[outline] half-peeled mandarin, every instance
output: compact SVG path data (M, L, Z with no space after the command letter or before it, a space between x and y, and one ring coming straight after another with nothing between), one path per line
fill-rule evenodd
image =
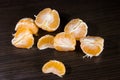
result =
M70 21L68 23L65 27L64 30L64 32L71 33L73 35L75 35L73 36L77 39L75 40L80 40L78 39L85 37L87 34L87 28L88 28L85 22L84 22L78 18L74 19L73 19Z
M37 45L38 49L42 50L48 48L53 48L54 38L54 36L50 35L46 35L44 36L43 36L38 40Z
M100 37L96 36L87 36L87 37L80 39L81 45L80 46L82 50L86 55L83 57L90 57L95 56L99 56L102 51L103 51L104 43L104 39Z
M57 34L54 39L54 48L59 51L71 51L75 50L76 42L75 38L73 38L75 37L70 34L65 32L61 32Z
M34 43L34 39L32 33L31 35L31 31L28 30L30 29L23 27L21 28L19 28L15 34L13 34L14 37L11 42L12 44L13 45L18 48L27 48L28 49L32 47Z
M64 77L62 76L65 75L66 71L65 65L61 62L56 60L51 60L47 62L43 65L42 70L43 73L52 73L60 77Z
M55 31L59 26L60 22L60 18L58 12L57 11L53 9L53 10L50 8L46 8L44 9L38 13L38 15L36 17L35 22L38 27L46 31L51 32Z
M21 19L20 19L16 25L15 30L16 32L19 28L24 27L25 27L29 29L32 33L33 34L37 34L38 30L38 28L35 24L33 19L31 18L23 18Z

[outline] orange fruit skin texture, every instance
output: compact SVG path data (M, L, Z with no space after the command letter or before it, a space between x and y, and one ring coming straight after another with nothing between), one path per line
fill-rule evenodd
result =
M23 18L21 19L20 19L16 25L15 30L16 32L19 28L24 27L25 27L29 29L32 33L33 34L37 34L38 32L38 28L35 24L33 19L31 18Z
M54 36L48 34L48 35L43 36L38 40L37 45L38 49L42 50L48 48L55 48L53 46L54 40Z
M96 36L87 36L87 37L80 39L81 45L80 45L83 52L87 55L91 57L93 56L97 56L101 54L100 53L103 51L104 43L104 39L100 37Z
M52 73L60 77L63 77L61 76L65 75L66 71L65 65L61 62L56 60L51 60L47 62L43 65L42 70L43 73Z
M75 36L73 36L70 34L65 32L61 32L57 34L54 39L54 48L59 51L71 51L75 50L76 41L74 37Z
M20 27L22 28L19 28L15 34L13 34L14 37L11 41L12 45L13 45L18 48L27 48L28 49L32 47L34 43L34 39L32 33L31 35L31 31L29 31L29 29L25 27Z
M46 8L44 9L38 13L38 15L36 17L35 22L38 27L44 30L49 32L53 32L54 31L58 29L56 28L58 28L60 23L60 19L59 15L57 11L53 9L53 10L50 8Z
M80 38L82 38L86 36L88 31L87 28L88 30L87 24L80 19L78 18L74 19L72 19L72 20L68 22L64 29L64 32L69 33L70 33L77 39L75 40L80 40Z

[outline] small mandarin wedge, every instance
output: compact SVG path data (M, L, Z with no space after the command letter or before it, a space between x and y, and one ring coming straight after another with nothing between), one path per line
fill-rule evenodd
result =
M53 46L54 40L54 36L50 35L47 35L43 36L38 40L37 45L38 49L41 50L48 48L55 48Z
M25 27L20 27L22 28L19 28L15 34L13 34L14 37L11 41L12 45L13 45L18 48L27 48L28 49L32 47L34 43L34 39L32 33L31 35L31 31L29 31L29 29Z
M75 50L76 42L75 38L73 38L75 37L70 34L65 32L61 32L57 34L54 39L54 48L59 51L71 51Z
M31 18L23 18L21 19L20 19L16 25L15 30L16 32L19 28L24 27L25 27L29 29L32 33L33 34L37 34L38 30L38 28L35 24L33 19Z
M100 37L96 36L87 36L87 37L80 39L81 45L80 46L82 50L86 55L83 57L88 57L99 56L102 51L103 51L104 43L104 39Z
M51 32L55 31L59 26L60 22L60 18L58 12L57 11L53 9L53 10L50 8L46 8L44 9L38 13L38 15L36 17L35 22L38 27L46 31Z
M73 35L75 35L73 36L77 39L75 40L80 40L78 39L85 37L87 34L87 30L88 28L85 22L84 23L81 19L77 18L76 19L72 19L71 21L67 22L69 23L65 26L64 31L64 32L71 33Z
M65 65L61 62L56 60L51 60L47 62L43 65L42 70L43 73L52 73L60 77L64 77L62 76L65 75L66 71Z

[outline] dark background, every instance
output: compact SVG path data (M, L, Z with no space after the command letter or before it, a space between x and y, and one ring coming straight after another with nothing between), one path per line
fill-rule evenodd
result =
M118 2L114 0L110 1L111 0L0 0L0 80L120 80L120 6L119 2ZM49 49L43 50L41 51L37 49L36 45L37 39L46 34L48 34L49 33L40 29L39 34L39 36L35 37L35 45L30 49L29 50L25 49L19 49L11 45L12 34L15 33L14 28L19 19L26 17L30 17L34 19L34 15L37 15L39 11L47 7L51 7L49 8L55 9L59 12L61 20L61 22L60 26L58 30L49 34L55 35L57 33L63 31L64 27L67 23L70 20L74 18L79 18L86 22L88 26L88 35L96 36L100 36L104 38L105 40L105 44L104 49L100 56L96 57L91 58L93 59L86 58L84 59L81 57L85 55L81 50L79 47L80 43L78 41L77 43L76 50L71 52L60 52L53 49ZM67 69L67 73L66 74L63 78L59 78L58 76L51 74L43 74L41 70L43 64L52 59L62 61L65 65Z

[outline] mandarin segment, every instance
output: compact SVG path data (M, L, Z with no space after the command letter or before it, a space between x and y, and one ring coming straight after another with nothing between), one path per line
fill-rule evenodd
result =
M37 45L38 49L42 50L48 48L53 48L54 38L54 36L48 34L48 35L43 36L38 40Z
M59 51L71 51L75 50L76 41L74 37L74 36L71 35L71 34L63 32L59 33L55 36L54 41L54 48Z
M15 30L16 32L19 28L24 27L25 27L29 29L32 33L33 34L37 34L38 30L38 28L35 24L33 19L31 18L23 18L21 19L20 19L16 25Z
M25 27L20 27L22 28L17 29L16 33L12 35L15 37L18 37L24 34L24 33L31 34L32 34L30 30L29 29Z
M12 45L13 45L18 48L27 48L28 49L32 47L34 43L34 39L32 33L31 35L31 31L28 30L30 29L28 29L24 27L25 28L21 27L23 28L19 28L15 34L13 35L14 37L11 41Z
M75 35L73 36L77 39L75 40L80 40L78 39L85 37L87 34L87 28L88 28L85 22L84 23L81 19L77 18L76 19L72 19L71 21L67 22L69 23L65 26L64 31L64 32L71 33L73 35Z
M100 37L96 36L87 36L87 37L80 39L81 45L80 46L82 50L86 55L87 57L98 56L99 56L102 51L103 51L104 43L104 39Z
M38 27L46 31L51 32L55 31L59 26L60 22L60 18L58 12L57 11L53 9L53 10L50 8L46 8L44 9L38 13L38 15L36 17L35 22Z
M61 76L65 75L66 71L65 65L61 62L56 60L51 60L47 62L43 65L42 70L43 73L52 73L60 77L63 77Z

